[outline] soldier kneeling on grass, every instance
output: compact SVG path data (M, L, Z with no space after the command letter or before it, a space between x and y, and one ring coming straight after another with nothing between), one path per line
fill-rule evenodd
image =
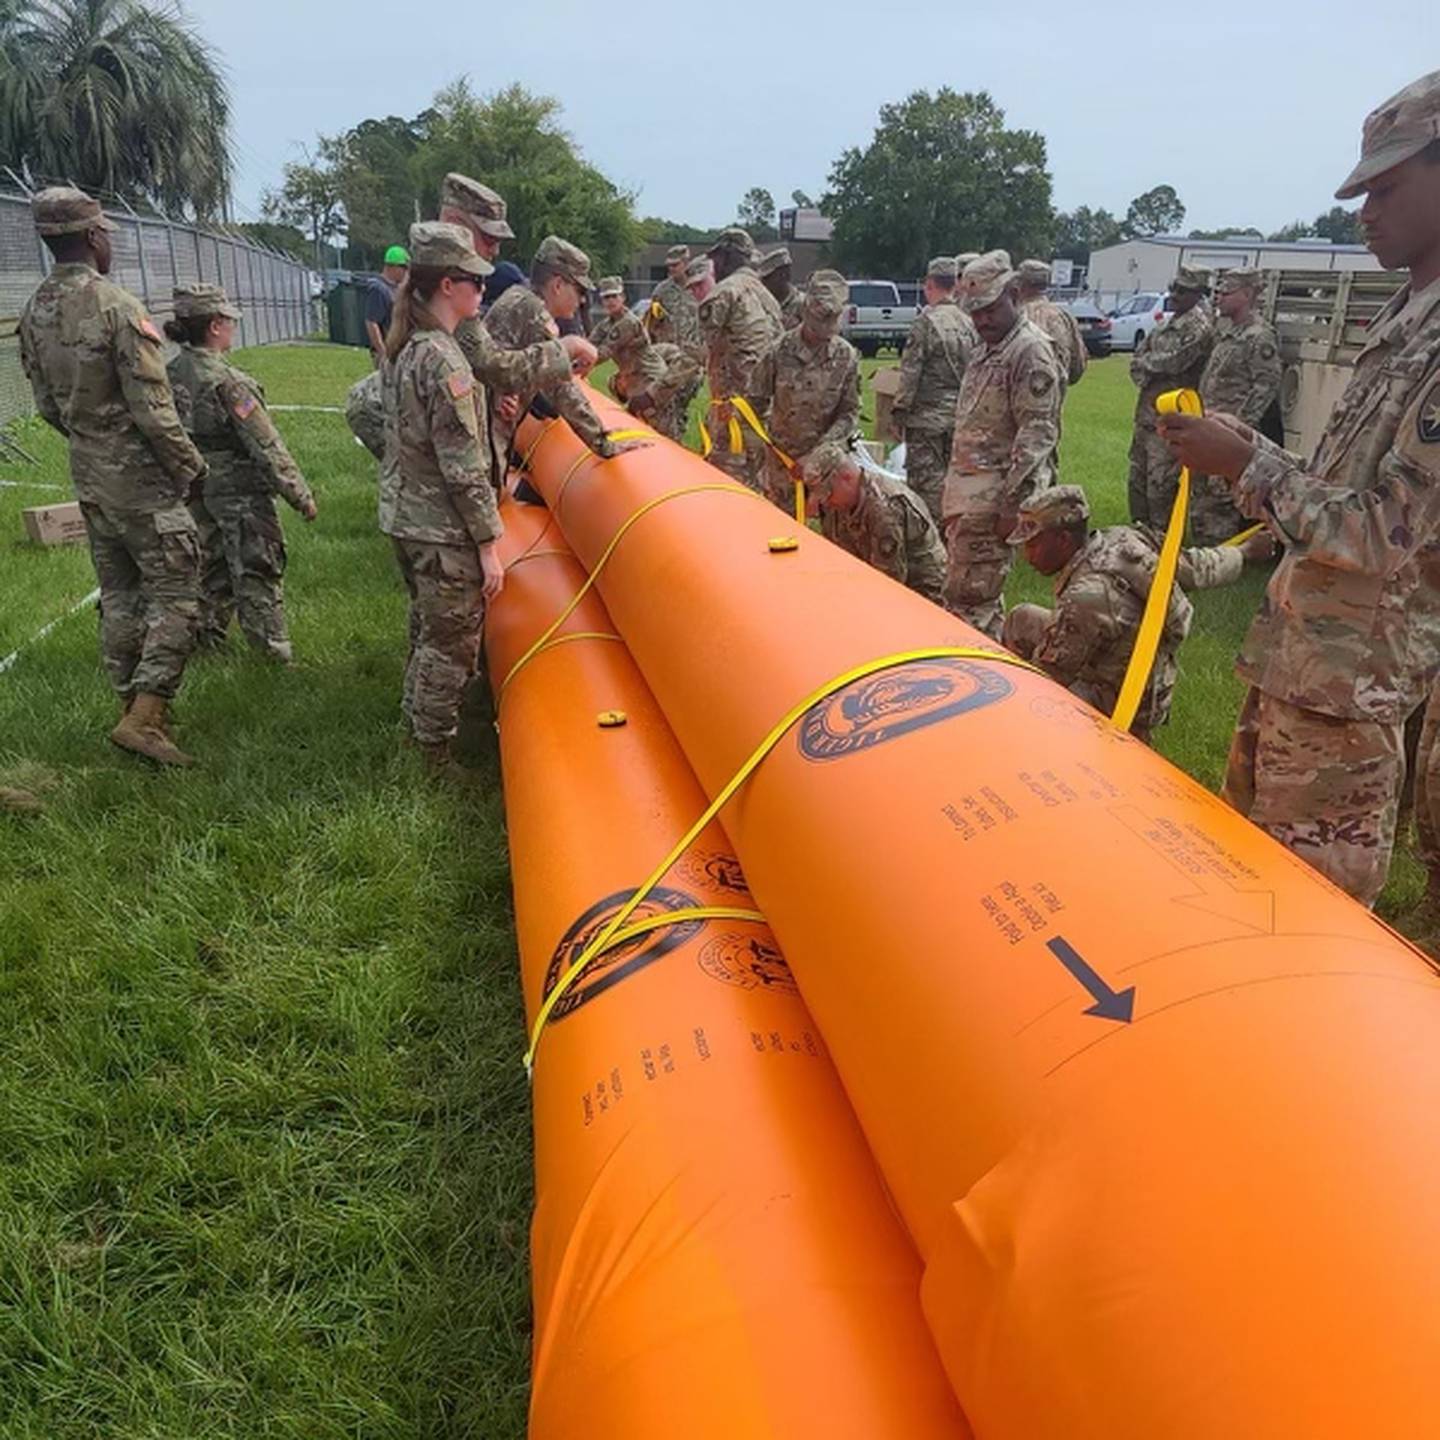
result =
M1091 532L1086 496L1079 486L1064 485L1045 490L1021 507L1010 541L1041 574L1054 577L1054 609L1021 603L1005 615L1001 640L1009 650L1036 663L1057 681L1107 715L1114 710L1133 650L1159 557L1161 537L1146 527L1118 526ZM1153 729L1168 720L1177 673L1176 653L1190 630L1194 610L1185 590L1216 587L1238 580L1245 563L1262 563L1274 553L1270 532L1262 530L1238 546L1183 549L1150 679L1131 733L1148 742Z
M165 324L166 335L182 347L167 366L178 412L209 466L199 493L192 491L190 509L196 520L202 551L202 611L197 644L214 650L223 647L233 613L252 647L267 657L289 665L294 658L283 606L283 580L288 554L273 496L278 493L309 522L316 518L317 504L267 410L260 384L227 361L240 313L219 285L198 284L173 291L174 318Z

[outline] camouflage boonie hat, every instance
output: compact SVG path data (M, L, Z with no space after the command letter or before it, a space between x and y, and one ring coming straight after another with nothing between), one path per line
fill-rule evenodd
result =
M591 291L594 287L590 277L590 259L581 249L559 237L550 234L541 241L534 258L536 264L548 266L573 281L586 291Z
M104 214L99 202L76 187L47 187L31 197L32 215L38 232L42 237L81 233L96 228L113 231L116 227Z
M1051 268L1048 263L1037 259L1028 259L1021 262L1016 271L1018 277L1023 285L1033 287L1048 288L1051 282Z
M837 271L826 269L814 272L806 288L803 310L804 315L826 321L832 320L840 315L848 303L848 285L844 277Z
M1067 484L1051 487L1040 492L1020 507L1016 524L1007 540L1009 544L1017 546L1047 530L1076 526L1089 520L1088 502L1082 487Z
M755 253L755 246L748 232L740 227L726 227L710 246L707 253L712 256L721 251L733 251L739 253L748 260L753 260Z
M705 278L712 273L713 268L712 263L708 255L694 256L685 267L683 282L687 287Z
M793 262L790 252L787 247L780 247L765 254L759 261L757 267L758 273L762 278L771 274L780 268L792 266Z
M507 203L498 193L470 177L452 171L445 176L441 189L440 203L442 208L453 208L464 212L482 232L493 238L514 239L514 233L507 221Z
M237 320L241 318L240 308L230 302L223 287L217 284L197 283L192 285L175 287L172 293L174 317L179 320L218 316Z
M979 257L966 266L961 281L963 291L962 304L967 313L973 313L998 301L1015 277L1007 251L995 250Z
M1208 268L1181 264L1169 286L1170 291L1184 290L1206 292L1210 289L1211 273Z
M676 244L669 247L666 257L667 265L688 262L690 258L690 250L688 244Z
M612 276L601 277L596 287L596 293L602 299L608 296L615 295L624 296L624 284L621 276Z
M1335 198L1343 200L1353 198L1365 192L1375 178L1418 153L1440 136L1440 71L1434 71L1413 82L1386 101L1366 118L1363 128L1360 160L1335 194Z
M1215 290L1220 293L1226 293L1241 289L1259 290L1263 282L1262 271L1256 267L1237 267L1224 270L1215 281Z
M967 266L980 258L980 252L963 252L955 256L955 263L957 268L957 272L962 275Z
M953 283L958 279L960 268L955 257L940 256L931 259L927 267L926 278L931 278L945 282Z
M412 266L453 271L484 277L493 273L493 267L476 252L470 232L462 226L437 221L415 223L408 232Z

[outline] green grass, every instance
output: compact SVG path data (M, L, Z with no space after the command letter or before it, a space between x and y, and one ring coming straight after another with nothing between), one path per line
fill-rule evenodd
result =
M185 776L154 774L107 746L114 710L97 661L92 612L69 618L0 677L0 782L50 786L39 819L0 816L0 1435L7 1440L163 1440L242 1437L518 1440L523 1433L528 1340L529 1115L498 782L479 804L428 789L397 739L405 602L374 518L374 466L336 415L286 414L277 417L322 504L313 528L284 511L291 547L289 607L301 672L275 671L235 651L192 668L179 708L181 738L204 762ZM1258 575L1229 590L1203 593L1163 751L1210 784L1217 782L1241 691L1230 664L1262 586ZM1093 364L1067 402L1062 475L1086 486L1101 524L1122 520L1132 395L1122 358ZM0 656L94 586L83 550L40 550L19 540L19 508L55 493L0 486ZM277 403L334 404L369 362L359 351L297 346L241 355ZM63 448L37 424L20 432L41 467L0 466L0 479L64 484ZM1393 917L1418 895L1418 872L1402 855L1384 905ZM1044 598L1046 582L1017 572L1012 594Z

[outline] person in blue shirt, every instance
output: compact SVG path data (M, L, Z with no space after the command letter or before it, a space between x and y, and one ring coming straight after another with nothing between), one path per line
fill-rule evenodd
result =
M385 339L390 327L395 291L408 274L409 256L404 246L392 245L385 252L383 265L380 275L372 280L370 291L366 298L365 329L374 361L378 368L384 357Z

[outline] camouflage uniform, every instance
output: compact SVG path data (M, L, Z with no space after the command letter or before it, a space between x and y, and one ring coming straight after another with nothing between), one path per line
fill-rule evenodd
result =
M1014 555L1006 541L1020 506L1054 482L1063 381L1054 349L1042 332L1022 316L998 347L983 346L969 357L958 398L952 451L941 497L947 552L946 605L954 614L996 639L1000 633L1003 589ZM966 267L966 308L979 308L999 298L1012 273L990 254Z
M1254 316L1241 327L1223 316L1215 322L1215 341L1198 386L1205 411L1229 413L1257 428L1279 392L1283 368L1275 331L1262 317ZM1230 487L1223 478L1191 474L1191 536L1198 544L1218 544L1239 532L1246 524L1230 498Z
M823 270L813 279L802 327L785 331L762 357L752 376L748 397L774 443L766 451L763 490L781 509L793 509L795 478L782 455L798 466L820 444L845 442L858 431L860 396L859 356L852 345L838 334L838 319L845 302L846 290L842 276ZM811 340L806 331L812 329L825 337Z
M713 466L754 489L762 489L768 447L741 421L738 450L732 437L730 397L749 395L753 372L763 356L784 332L780 308L748 263L718 282L699 308L701 332L705 340L710 399L704 422L712 447L706 457ZM740 229L722 233L721 242L753 255L748 235Z
M666 343L651 343L640 350L629 385L629 406L637 415L641 415L658 431L679 443L683 442L688 422L689 406L700 382L700 366L695 357L677 345Z
M1006 614L1001 640L1010 650L1035 662L1055 679L1107 716L1113 712L1127 671L1158 562L1161 536L1148 528L1120 526L1094 532L1064 568L1054 576L1054 609L1023 603ZM1178 670L1177 653L1191 626L1194 610L1185 591L1228 584L1239 578L1245 560L1239 547L1183 550L1147 689L1131 729L1137 738L1148 740L1153 729L1168 720ZM1010 542L1016 546L1048 526L1067 523L1071 515L1083 520L1088 514L1083 492L1075 486L1057 486L1043 495L1039 503L1023 511Z
M273 498L277 492L297 511L313 505L312 495L267 411L261 386L213 349L184 345L167 367L179 414L209 465L201 494L191 500L203 555L201 640L222 644L233 612L252 647L287 663L293 658L283 606L283 580L287 558L283 532ZM234 313L218 287L204 286L176 293L176 316Z
M1155 399L1162 393L1179 388L1197 388L1213 342L1213 316L1207 300L1201 299L1188 313L1175 316L1145 338L1132 357L1130 377L1140 387L1136 405L1128 482L1130 519L1162 529L1168 525L1178 485L1179 466L1156 431ZM1203 290L1208 283L1208 273L1181 267L1176 283Z
M177 416L164 364L161 335L137 299L84 263L56 264L23 309L19 324L20 356L41 416L69 440L70 473L85 522L101 595L100 648L111 683L123 702L140 695L174 698L192 649L200 610L200 553L195 524L185 503L192 484L204 474L205 462ZM104 222L94 201L69 189L40 192L32 202L42 233L72 233Z
M1067 385L1073 385L1083 377L1087 364L1087 351L1077 322L1071 312L1049 299L1043 292L1050 282L1050 267L1043 261L1025 260L1016 270L1024 286L1038 293L1028 294L1021 301L1022 313L1042 330L1054 345Z
M645 325L652 342L675 344L691 353L703 364L704 352L700 329L697 303L683 284L668 276L656 286L651 298L651 303L645 315ZM681 264L691 259L688 245L671 246L667 256L667 264Z
M474 401L476 387L471 367L453 337L434 329L416 331L385 372L384 391L389 442L379 481L379 528L391 537L401 575L410 596L410 646L405 675L403 709L414 736L424 746L442 745L455 735L463 693L476 667L485 606L479 548L498 538L502 528ZM426 232L455 227L416 225L411 232L411 255L427 254Z
M381 372L375 369L351 387L347 395L345 411L347 422L353 434L378 461L383 459L385 446L383 393Z
M946 554L935 523L923 502L898 478L859 467L859 500L849 511L825 507L825 470L839 458L836 447L827 446L816 452L804 473L821 504L821 528L826 538L871 566L937 604L942 604Z
M616 368L611 380L611 392L624 404L631 392L639 357L650 344L641 319L626 311L616 318L604 317L594 326L590 337L597 350L600 361L614 360Z
M905 443L906 477L910 488L921 497L938 525L942 519L941 496L952 447L956 405L967 360L981 346L977 332L955 296L925 307L911 325L900 363L900 382L892 406L892 430ZM945 256L931 262L930 273L956 278L954 262Z
M806 291L791 283L783 296L772 294L779 305L784 329L798 328L803 320ZM757 273L763 281L778 270L792 266L792 258L787 248L783 246L769 252L760 259L757 266Z
M1417 294L1405 287L1368 326L1366 344L1309 465L1256 434L1254 456L1233 491L1242 515L1268 523L1286 547L1243 648L1236 670L1251 686L1238 722L1222 793L1230 803L1363 903L1371 905L1383 886L1392 849L1403 761L1403 723L1425 698L1440 658L1440 285L1438 280Z
M495 359L485 353L484 342L478 339L474 322L465 322L455 336L471 362L473 372L494 392L518 395L520 412L514 421L507 421L493 408L488 419L494 454L502 461L508 456L514 431L542 387L579 439L597 454L608 458L616 449L606 437L604 427L571 373L567 357L561 379L551 351L544 357L522 362L522 370L542 369L555 377L544 383L535 375L517 384L512 377L500 384L486 377L494 371ZM554 323L539 296L528 286L515 285L505 291L487 313L480 328L502 350L526 353L554 339ZM537 252L536 262L552 265L568 274L586 290L590 289L589 261L582 251L552 235L543 240ZM566 352L557 343L555 348L562 358ZM495 476L497 486L504 475Z

